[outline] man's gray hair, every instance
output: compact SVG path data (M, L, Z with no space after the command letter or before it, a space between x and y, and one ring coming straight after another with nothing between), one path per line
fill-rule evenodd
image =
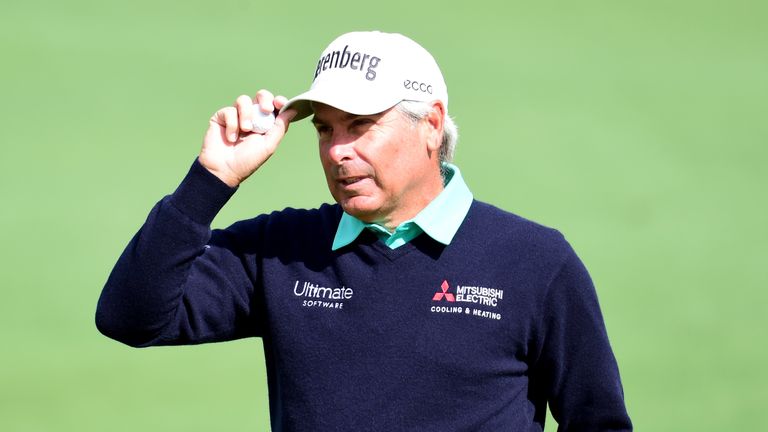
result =
M443 130L443 134L441 146L439 152L439 159L441 163L446 162L451 162L453 159L458 138L458 129L452 118L446 112ZM416 123L425 118L432 108L430 104L426 102L417 101L403 100L395 106L397 110L407 118Z

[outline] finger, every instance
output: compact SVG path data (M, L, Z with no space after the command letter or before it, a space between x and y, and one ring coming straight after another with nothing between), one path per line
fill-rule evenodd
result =
M256 94L255 100L257 105L258 105L264 113L269 113L275 111L274 100L274 95L266 89L260 89Z
M239 128L238 124L237 111L236 107L225 107L217 112L217 124L224 126L226 139L233 143L237 141Z
M273 127L268 131L266 135L273 135L277 134L284 135L287 131L291 121L296 115L297 111L293 109L289 109L281 113L277 116Z
M276 96L274 99L273 103L276 110L280 110L281 108L287 104L288 100L285 96Z
M224 128L224 135L227 140L233 142L237 140L237 109L234 107L224 107L214 113L211 117L211 122L216 124L220 127Z
M246 95L240 95L235 102L235 106L237 110L240 131L249 132L253 130L253 104L251 98Z

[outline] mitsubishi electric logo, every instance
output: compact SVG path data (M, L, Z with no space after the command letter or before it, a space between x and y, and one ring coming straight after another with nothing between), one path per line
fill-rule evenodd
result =
M444 306L434 305L429 308L432 313L451 314L459 314L497 320L501 320L501 313L496 312L499 303L503 298L504 291L500 289L477 286L472 286L456 285L456 294L448 292L450 285L447 280L443 280L439 290L432 297L432 302L440 302L445 301L453 304ZM469 303L465 306L459 306L463 303Z
M444 280L441 285L441 291L436 292L433 297L432 301L440 301L444 298L449 302L455 302L454 294L446 292L449 288L449 284L448 284L447 280Z

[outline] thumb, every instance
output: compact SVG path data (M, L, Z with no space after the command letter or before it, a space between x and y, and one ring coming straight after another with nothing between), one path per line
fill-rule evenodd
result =
M293 109L289 109L279 114L276 118L275 122L272 128L265 134L266 136L279 135L280 139L287 131L291 121L297 115L297 111Z

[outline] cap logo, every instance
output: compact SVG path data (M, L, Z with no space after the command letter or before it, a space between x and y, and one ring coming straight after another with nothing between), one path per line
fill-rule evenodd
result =
M343 69L348 67L353 70L359 70L365 73L365 78L370 81L376 80L376 68L381 60L379 57L360 52L353 52L348 50L348 44L340 51L333 51L328 53L319 59L314 77L315 80L323 71L336 68Z
M404 87L411 90L423 92L431 94L433 93L433 89L432 85L427 83L410 80L404 80Z

